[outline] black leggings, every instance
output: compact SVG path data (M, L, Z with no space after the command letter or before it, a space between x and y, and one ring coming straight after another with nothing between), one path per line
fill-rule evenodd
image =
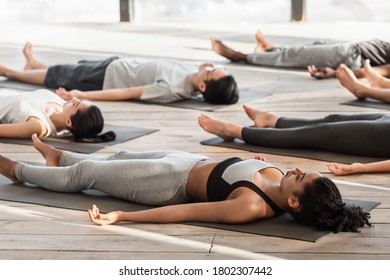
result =
M275 128L266 128L244 127L242 131L242 138L246 143L255 145L279 148L299 148L316 149L363 156L380 157L386 157L390 158L390 130L390 115L382 114L369 114L339 115L333 114L320 119L308 120L282 117L278 119Z

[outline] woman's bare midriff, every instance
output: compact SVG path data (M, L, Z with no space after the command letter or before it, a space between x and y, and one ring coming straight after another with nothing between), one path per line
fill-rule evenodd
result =
M188 178L186 190L188 196L192 199L203 201L207 201L207 183L209 176L211 172L217 164L223 161L225 159L205 159L197 162L191 170Z

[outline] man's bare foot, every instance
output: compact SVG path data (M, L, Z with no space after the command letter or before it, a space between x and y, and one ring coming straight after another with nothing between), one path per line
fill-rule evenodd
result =
M263 35L260 31L261 30L257 30L256 34L255 35L256 39L258 43L255 49L255 52L262 51L266 51L270 50L275 47L267 41L265 39Z
M341 64L336 71L336 76L337 78L341 84L343 86L347 89L359 99L366 99L365 92L366 87L357 79L352 70L345 65Z
M47 144L42 142L37 136L36 134L32 134L32 139L34 146L42 155L45 158L47 167L48 166L59 166L59 161L62 154L62 151L58 150Z
M239 62L243 61L246 62L247 58L247 56L245 54L235 51L232 49L223 44L221 41L214 38L211 38L211 42L212 48L216 53L234 62Z
M36 60L32 52L32 44L28 42L27 42L24 47L23 49L23 53L25 57L26 61L26 63L24 67L24 70L41 69L45 69L48 67Z
M222 138L226 141L232 141L236 138L240 138L241 140L241 133L242 127L239 126L234 124L221 121L213 118L205 114L201 114L198 118L198 122L201 127L206 131L210 133L214 134Z
M390 86L390 80L382 76L374 70L370 64L370 60L366 59L364 62L364 73L366 78L371 85L372 87L383 88L389 88Z
M21 183L21 181L17 179L16 175L15 174L15 169L17 164L18 163L0 155L0 174L1 174L8 178L14 183L16 184Z
M258 110L257 110L246 105L243 106L243 107L246 113L250 119L254 121L255 127L263 128L268 127L272 127L274 128L278 119L278 117L270 113Z

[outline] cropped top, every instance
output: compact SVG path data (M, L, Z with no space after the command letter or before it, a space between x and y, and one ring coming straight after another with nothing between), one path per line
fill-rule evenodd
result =
M276 168L283 174L281 170L273 165L263 161L254 159L244 160L236 157L225 160L219 163L212 171L207 182L207 195L209 201L221 201L226 200L229 195L238 187L246 187L252 190L265 200L265 201L278 216L286 212L278 206L253 182L253 175L257 172L267 168Z

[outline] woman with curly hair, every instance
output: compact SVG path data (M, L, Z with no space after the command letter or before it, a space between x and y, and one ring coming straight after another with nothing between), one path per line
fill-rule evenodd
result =
M237 224L250 222L260 219L271 218L288 212L300 223L335 232L346 231L358 232L360 227L371 226L368 213L364 212L361 207L345 204L335 184L329 179L316 172L304 172L298 168L285 172L271 164L264 161L258 156L253 159L243 160L239 158L213 159L200 155L180 151L120 152L107 157L99 157L91 155L80 155L61 151L41 142L34 134L32 138L35 146L46 159L46 166L35 166L20 162L16 162L4 157L0 157L0 173L9 178L15 183L28 182L53 191L64 192L79 192L86 189L97 189L110 195L136 203L147 205L162 206L148 210L133 212L114 211L107 214L101 214L95 205L88 211L91 221L99 225L105 225L123 221L153 223L167 223L191 221Z

